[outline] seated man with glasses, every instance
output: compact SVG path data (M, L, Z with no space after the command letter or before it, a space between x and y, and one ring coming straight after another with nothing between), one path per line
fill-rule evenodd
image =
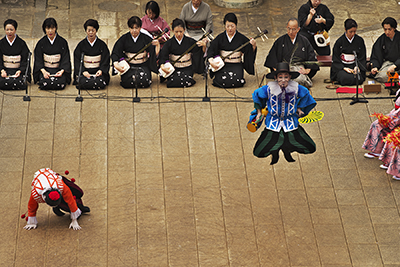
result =
M280 37L275 41L266 59L264 66L273 71L275 70L275 66L280 62L287 62L290 66L290 70L299 72L301 74L295 80L300 84L307 87L311 87L312 83L311 78L315 76L319 68L314 50L307 38L299 34L298 33L300 29L298 21L295 17L288 20L287 27L287 34Z

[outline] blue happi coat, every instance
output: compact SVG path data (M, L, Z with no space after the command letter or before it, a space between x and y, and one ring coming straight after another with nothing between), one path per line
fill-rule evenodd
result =
M284 92L276 81L269 82L268 84L255 90L252 96L253 98L255 108L261 109L267 106L268 110L268 113L265 119L265 124L267 129L278 132L282 129L286 132L292 131L297 129L299 124L298 119L299 117L296 112L299 107L304 113L306 115L315 107L316 103L312 96L310 94L308 89L294 81L290 80L288 85ZM256 111L254 115L258 115Z

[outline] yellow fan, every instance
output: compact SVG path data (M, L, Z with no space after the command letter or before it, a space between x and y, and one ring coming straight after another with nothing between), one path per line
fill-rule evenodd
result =
M306 124L321 120L324 116L324 113L320 111L312 111L306 116L299 119L299 122L303 124Z

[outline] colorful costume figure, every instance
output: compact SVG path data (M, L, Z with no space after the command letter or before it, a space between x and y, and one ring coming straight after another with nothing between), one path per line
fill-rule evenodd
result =
M87 38L83 39L77 46L74 51L74 85L77 85L76 87L82 89L104 89L109 82L110 78L109 74L110 60L110 53L108 48L105 42L97 37L92 45ZM82 71L79 81L80 85L78 85L78 71L80 70L81 54L84 53ZM82 74L85 70L91 75L89 79ZM101 70L102 74L101 76L96 76L97 70Z
M53 212L59 216L65 215L60 209L61 209L70 213L72 221L70 225L75 231L81 228L77 222L77 220L83 212L90 212L89 208L84 206L81 199L83 192L78 186L64 177L59 175L49 168L45 168L37 171L34 176L31 186L32 186L31 195L28 204L28 213L27 224L24 228L28 230L37 228L36 212L40 203L46 203L53 206Z
M273 71L274 67L280 62L290 62L292 66L289 68L293 71L298 71L300 67L306 69L310 69L310 73L308 75L300 74L299 77L294 80L304 86L312 86L312 82L311 80L315 75L319 69L319 65L310 63L311 62L315 62L317 61L314 49L311 45L307 38L301 35L302 34L297 34L294 43L291 40L291 39L287 33L277 39L274 43L267 56L264 65L266 67Z
M383 141L387 134L388 134L397 127L400 126L400 98L397 98L394 109L390 111L390 113L386 115L380 114L374 114L379 118L371 124L370 129L362 146L362 148L371 151L363 155L367 158L376 158L380 155L385 144ZM387 157L388 159L387 151L385 154L386 156L382 158L385 164ZM399 94L400 90L396 93Z
M202 1L195 12L192 3L192 1L190 1L184 5L182 9L179 17L185 24L186 31L188 35L197 41L202 37L204 33L202 27L206 32L213 29L212 13L210 8L208 4Z
M166 28L168 29L168 32L163 35L159 40L161 46L169 39L170 29L170 28L168 24L163 18L159 17L152 20L146 15L145 16L141 18L142 24L142 30L146 31L151 35L153 39L157 36Z
M139 88L146 88L150 86L152 82L151 71L158 73L155 49L153 45L152 45L134 59L131 59L129 63L130 69L125 74L121 75L121 86L125 88L135 88L136 86ZM135 41L130 32L128 32L120 37L114 45L111 56L112 62L119 62L122 58L128 60L153 40L150 37L140 32Z
M381 158L383 153L384 154L388 157L385 157L383 162L386 163L385 168L383 169L387 169L387 173L393 176L393 179L398 180L400 180L400 127L398 127L386 136L384 140L385 141L385 145L383 150L381 154Z
M252 46L250 43L224 60L225 64L221 69L215 72L210 71L210 77L213 78L213 85L218 87L227 88L243 87L245 83L244 74L244 70L251 75L255 74L254 62L256 57L257 49L254 51ZM224 32L218 35L211 43L207 53L207 57L210 58L220 55L221 56L225 56L250 40L247 37L237 31L236 32L231 40L229 40L226 30Z
M364 41L361 37L356 34L350 41L345 33L340 37L337 40L334 46L332 60L333 62L331 67L330 78L333 81L337 81L341 85L356 85L357 82L355 74L346 72L344 69L345 68L355 69L356 65L354 52L356 52L358 61L358 65L360 69L360 73L358 81L358 84L362 84L365 80L366 76L365 70L366 62L366 49Z
M331 29L334 23L334 17L327 6L323 4L320 4L314 9L311 0L308 0L306 4L302 5L298 11L298 18L300 25L301 29L300 34L306 37L314 48L318 55L330 55L330 45L322 47L318 46L315 40L314 36L317 32L325 30L327 33ZM307 20L309 15L312 8L316 11L312 16L312 18L308 25L306 25ZM321 18L325 19L325 23L318 23L314 20L317 18Z
M40 89L47 90L55 90L64 89L67 84L70 84L71 80L71 70L70 53L67 41L58 34L57 33L52 42L47 36L42 37L36 45L34 52L34 59L35 57L33 74L34 82L38 84ZM50 76L48 79L45 79L40 69L44 69L52 75L56 74L59 70L65 70L61 77Z
M194 73L200 74L204 72L204 68L203 53L202 47L196 45L191 51L180 59L174 66L175 70L167 79L167 87L188 87L193 86L196 82L193 78ZM168 61L172 62L177 60L186 50L197 42L192 37L183 36L181 42L178 42L177 38L174 36L166 42L160 52L159 57L159 61L160 65L164 64ZM163 81L163 78L160 79Z
M19 36L15 35L15 38L11 43L6 36L0 40L0 69L6 71L7 77L4 78L0 76L0 89L6 90L13 89L26 89L27 85L24 80L24 77L27 66L28 70L26 80L31 83L31 71L30 66L27 65L29 50L24 40L22 40ZM11 77L18 71L22 73L17 77Z
M279 150L283 151L285 158L289 163L294 161L291 155L292 151L304 154L310 154L315 152L316 148L315 144L311 138L299 124L299 110L306 115L315 107L316 103L307 88L298 84L296 81L289 80L287 87L281 88L277 81L273 81L262 87L255 90L253 94L254 107L258 111L265 107L269 110L265 120L266 127L257 141L254 148L253 153L256 157L263 158L272 155L271 165L277 163L279 158ZM279 63L275 72L269 73L267 78L271 78L275 77L281 73L289 73L293 79L299 75L294 72L289 72L289 65L286 63Z

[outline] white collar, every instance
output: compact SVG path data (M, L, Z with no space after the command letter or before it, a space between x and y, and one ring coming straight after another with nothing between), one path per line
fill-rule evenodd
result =
M52 41L47 35L47 37L48 39L53 46L55 40L57 36L57 33L56 33L54 38L53 39Z
M268 83L269 88L270 86L270 91L272 95L276 95L277 96L281 94L282 93L282 89L281 88L278 84L277 81L272 81ZM287 87L286 86L285 92L289 93L294 92L297 94L298 90L298 84L296 81L290 80Z
M184 37L184 35L180 41L174 36L179 45L181 45L181 44L183 40Z
M226 31L226 35L227 37L229 42L231 42L234 37L235 37L236 33L236 30L234 34L231 39Z
M92 47L93 47L97 39L97 35L95 39L92 43L91 43L88 38L87 36L86 38L87 40Z
M16 39L17 35L15 33L15 36L13 40L13 41L10 42L7 36L6 37L7 40L11 47Z
M193 5L193 3L191 6L194 13L196 13L198 11L198 7L197 10Z
M288 34L290 41L294 44L295 44L297 37L298 33L297 33L293 41L291 39L289 35Z
M352 41L354 40L355 34L351 40L348 38L346 34L345 35L346 39L350 42L348 43L352 43Z
M140 32L136 38L132 36L132 33L131 36L135 43L136 43L137 40L140 34Z

